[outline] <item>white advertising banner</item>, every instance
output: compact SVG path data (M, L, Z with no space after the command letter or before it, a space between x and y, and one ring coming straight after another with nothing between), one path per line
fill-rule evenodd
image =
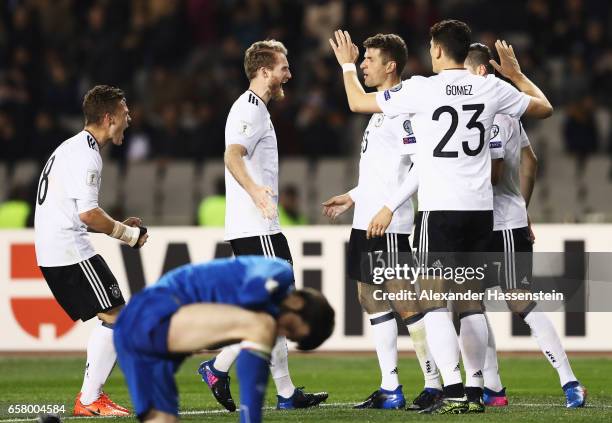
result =
M10 231L0 231L0 351L76 351L85 350L91 323L72 322L55 301L36 264L34 248L34 234L32 230ZM297 287L305 285L322 290L336 310L336 327L333 335L320 350L355 351L373 349L367 319L360 311L356 296L355 282L347 279L345 257L350 228L345 226L307 226L287 228L284 232L289 242L293 258ZM206 229L190 227L155 227L149 229L150 240L142 250L133 250L104 235L91 234L95 249L104 257L120 284L121 289L126 299L145 285L154 283L163 272L184 263L205 261L230 254L229 245L223 242L223 231L219 229ZM612 337L606 335L612 322L612 312L565 313L561 311L549 313L561 336L564 345L568 351L612 351ZM588 252L612 252L612 225L537 225L534 229L536 236L535 250L545 252L563 252L570 248ZM604 310L612 298L611 284L612 260L602 257L587 261L584 277L587 281L584 300L597 306L591 309ZM498 312L488 314L496 336L497 347L501 351L538 351L537 343L513 322L511 314ZM412 346L409 336L400 336L400 350L411 350ZM591 295L590 284L598 284L597 295ZM534 267L534 276L538 276L538 269Z

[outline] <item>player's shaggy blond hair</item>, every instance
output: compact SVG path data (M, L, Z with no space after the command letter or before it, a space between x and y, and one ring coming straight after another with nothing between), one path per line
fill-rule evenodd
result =
M244 65L245 72L247 77L250 81L255 78L258 70L262 67L272 69L276 63L277 60L276 53L281 53L287 56L287 50L283 43L273 39L253 43L245 52Z

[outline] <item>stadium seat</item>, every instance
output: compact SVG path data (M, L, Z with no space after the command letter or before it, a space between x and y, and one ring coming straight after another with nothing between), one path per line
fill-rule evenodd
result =
M36 161L21 161L17 162L14 168L12 176L9 181L9 186L22 185L29 186L35 178L38 178L41 169Z
M160 223L166 225L190 225L194 223L195 210L194 197L195 175L195 166L193 162L189 161L175 161L167 164L161 186L162 193L161 218Z
M279 189L282 190L285 186L292 185L298 189L299 193L299 209L303 214L308 215L311 194L313 194L311 184L308 183L311 180L308 167L308 161L305 159L290 158L292 159L284 159L280 158L279 183ZM309 221L311 221L310 216L309 217Z
M124 184L126 194L124 203L126 212L128 216L137 216L142 218L146 224L157 224L159 220L160 207L159 200L159 181L157 164L151 161L147 162L133 163L128 166L127 172Z
M120 203L120 199L119 195L120 191L120 183L119 167L117 163L111 160L104 162L102 173L101 186L99 194L99 203L101 207L105 209L116 206Z
M8 182L7 167L4 163L0 163L0 201L4 201L5 200L7 195L8 195Z
M204 162L200 176L196 182L197 186L197 192L200 194L201 198L215 194L215 184L218 178L224 179L225 172L225 168L223 160L209 160Z
M321 214L321 203L333 196L344 193L356 185L357 180L351 179L352 173L349 168L354 165L351 160L335 159L322 159L318 161L314 178L314 186L317 187L315 200L311 205L311 215L316 218L315 222L320 223L329 223L329 220ZM340 217L337 222L349 224L352 220L352 213L349 212Z

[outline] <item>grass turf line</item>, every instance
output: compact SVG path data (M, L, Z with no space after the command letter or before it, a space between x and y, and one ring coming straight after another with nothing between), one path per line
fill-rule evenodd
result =
M498 422L537 422L541 421L572 422L608 422L612 420L612 393L609 389L612 370L612 360L608 358L576 358L572 360L574 371L589 391L589 408L576 410L564 409L564 397L559 385L557 375L544 358L524 358L513 357L500 359L501 376L509 396L510 408L488 408L485 415L444 416L434 417L435 421ZM272 409L276 403L273 383L270 379L266 402L265 422L382 422L427 421L433 418L404 411L368 410L352 410L349 405L363 400L378 386L379 376L375 353L370 357L356 356L320 356L291 354L290 367L295 385L305 385L308 391L327 390L330 394L327 406L309 410L277 411ZM22 358L0 357L0 423L17 420L20 416L7 414L9 404L64 404L67 413L71 413L75 395L81 386L84 358L38 357ZM189 358L176 376L181 395L182 421L237 422L237 414L222 412L207 388L196 373L197 366L205 357ZM404 358L399 362L400 378L408 401L422 389L422 378L416 359ZM131 407L129 397L121 372L116 368L104 389L120 405ZM238 401L238 384L235 376L232 381L232 394ZM135 422L135 418L115 418L113 422ZM91 419L65 419L76 422Z

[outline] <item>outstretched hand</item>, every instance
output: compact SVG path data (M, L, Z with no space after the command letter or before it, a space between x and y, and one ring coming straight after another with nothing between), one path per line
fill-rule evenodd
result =
M334 32L335 40L331 38L329 40L331 46L340 65L348 63L355 63L359 56L359 49L352 41L349 32L347 31L338 30Z
M354 205L354 201L352 199L347 193L341 195L335 196L326 201L322 203L323 207L323 215L330 218L333 222L341 215L348 210Z

